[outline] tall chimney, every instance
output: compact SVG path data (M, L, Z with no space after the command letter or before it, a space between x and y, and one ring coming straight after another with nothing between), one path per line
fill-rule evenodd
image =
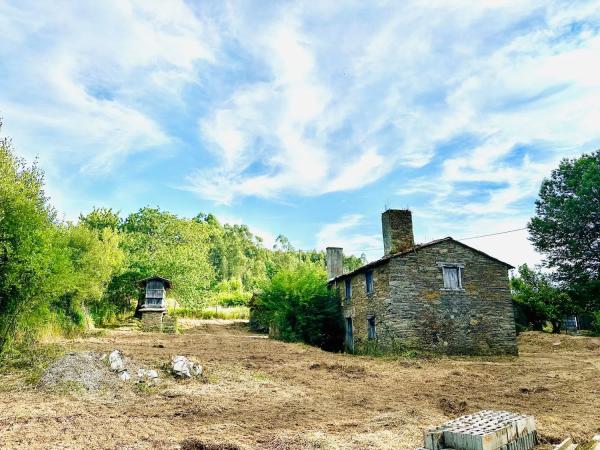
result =
M338 276L343 274L343 248L337 247L326 247L326 263L328 281Z
M414 241L412 223L412 215L410 210L405 210L387 209L382 215L382 226L384 246L384 253L387 255L407 250L414 247Z

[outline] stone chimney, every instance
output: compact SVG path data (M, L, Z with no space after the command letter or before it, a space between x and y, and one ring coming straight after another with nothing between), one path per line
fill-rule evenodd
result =
M327 275L328 281L338 276L343 274L343 248L337 247L326 247L326 261Z
M387 209L382 215L382 227L384 246L384 254L387 255L407 250L415 246L414 241L412 223L412 215L410 210L405 210Z

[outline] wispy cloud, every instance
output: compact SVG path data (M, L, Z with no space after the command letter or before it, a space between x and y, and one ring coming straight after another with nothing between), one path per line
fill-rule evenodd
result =
M365 223L364 216L357 214L344 215L338 222L323 225L317 234L317 249L324 249L329 246L342 247L347 255L351 254L359 256L364 253L370 259L375 259L382 256L383 248L381 236L376 234L364 234L363 228Z
M550 154L547 158L555 163L557 156L575 152L596 139L597 105L600 93L597 58L600 39L595 22L600 16L599 8L584 1L563 9L559 3L509 2L479 4L454 2L431 7L418 3L381 5L366 12L360 2L343 9L305 5L258 16L234 4L242 13L226 24L236 43L247 50L266 75L256 82L247 81L200 121L200 135L220 157L216 167L200 170L189 177L190 189L221 203L231 203L236 197L255 196L270 198L288 194L313 195L364 187L400 167L423 167L435 157L441 145L459 135L470 134L478 137L482 146L449 156L441 182L451 183L457 176L478 179L497 174L499 160L517 145L544 145ZM512 180L503 197L504 204L519 197L515 191L531 193L535 183L524 187L534 161L500 173Z
M169 103L177 90L196 79L195 62L215 60L211 46L212 32L192 12L183 1L172 1L166 9L164 3L155 1L123 1L63 3L15 2L0 2L0 27L3 31L0 46L0 72L4 89L0 90L1 113L7 118L7 131L18 139L22 151L38 155L54 164L78 164L81 170L89 172L104 171L123 161L129 154L166 145L170 139L160 123L152 116L150 104L166 96ZM38 140L30 137L45 137L43 147Z
M356 219L356 197L413 208L422 237L479 234L480 225L500 232L503 226L526 223L541 179L563 158L600 146L597 130L600 117L600 3L592 1L545 1L361 2L309 2L270 4L234 0L204 2L133 0L51 2L0 0L0 112L5 118L5 129L25 157L38 156L49 177L49 189L71 216L84 203L74 187L94 179L94 198L106 198L106 185L115 180L134 186L142 178L152 181L136 190L131 203L143 194L155 198L174 186L204 206L250 204L258 208L304 202L299 197L321 197L330 216L311 221L345 224L346 228L322 228L318 245L341 235L347 248L378 247L380 239L362 231L374 218ZM117 187L110 186L110 198L120 198ZM143 160L161 159L142 170ZM314 242L306 236L299 236L299 242Z

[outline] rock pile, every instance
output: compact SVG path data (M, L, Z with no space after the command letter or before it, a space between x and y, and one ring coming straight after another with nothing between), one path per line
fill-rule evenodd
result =
M95 352L71 352L56 361L45 371L40 380L39 385L42 387L51 387L64 386L72 383L77 384L88 390L97 390L103 387L115 385L116 381L114 377L107 365L103 363L103 355Z
M123 355L120 350L113 350L108 357L109 364L112 371L117 373L121 381L128 381L131 377L128 370L126 369Z
M93 352L71 352L59 359L45 371L39 383L41 387L63 386L73 383L81 385L87 390L96 390L106 387L115 387L120 384L119 381L126 382L132 379L133 374L137 375L135 380L139 383L145 383L152 385L159 383L159 372L154 369L149 369L137 366L130 359L125 357L121 350L115 349L107 355ZM175 377L185 379L200 377L203 372L203 367L196 362L190 360L184 356L179 355L172 358L170 371Z

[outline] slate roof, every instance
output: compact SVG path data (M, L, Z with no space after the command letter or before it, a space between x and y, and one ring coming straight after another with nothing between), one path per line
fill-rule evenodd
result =
M514 269L514 266L491 256L486 253L465 244L450 237L446 237L440 239L434 240L427 243L416 245L407 250L388 255L386 255L379 259L366 264L352 271L333 278L328 281L330 283L362 272L374 267L376 267L386 263L393 258L405 256L427 247L434 246L441 243L450 241L456 243L477 253L504 265L509 269Z
M153 276L141 280L140 279L139 284L142 288L143 287L145 286L147 282L156 280L163 281L165 285L166 288L171 288L171 282L170 280L163 277L157 276Z

